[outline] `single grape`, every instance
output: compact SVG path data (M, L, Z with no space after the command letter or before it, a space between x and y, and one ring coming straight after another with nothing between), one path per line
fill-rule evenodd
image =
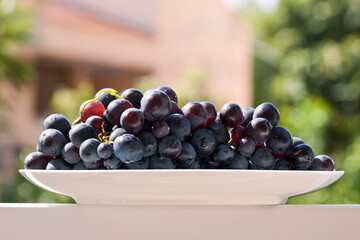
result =
M69 164L62 159L60 158L54 158L56 159L52 159L48 164L47 163L46 170L70 170L72 169L72 165Z
M75 164L82 160L80 159L79 148L73 145L74 144L70 142L66 144L62 150L61 154L63 159L70 164Z
M28 154L25 159L24 162L24 168L27 169L46 169L47 164L48 164L51 159L52 158L48 156L43 153L39 152L33 152L29 154Z
M105 159L110 158L110 157L113 153L113 148L111 144L107 142L102 142L104 143L100 143L97 148L97 152L100 158Z
M47 129L42 132L39 137L38 142L39 151L47 155L54 157L58 156L61 152L67 141L63 134L59 131L55 129Z
M238 126L239 125L240 125L244 118L243 115L242 111L240 107L240 106L235 103L234 103L228 102L230 103L226 103L222 108L220 112L220 118L222 123L227 127L233 128Z
M188 169L202 169L199 158L196 157L195 161L190 165L189 165Z
M96 99L103 104L106 109L111 102L116 99L120 98L120 94L115 90L111 88L104 88L97 92L97 93L94 98Z
M153 155L156 151L158 147L158 141L155 136L151 133L146 131L143 131L137 134L137 138L141 141L144 146L145 150L144 155L146 157Z
M256 108L253 114L253 119L258 118L264 118L268 120L273 127L276 127L278 124L280 120L280 114L278 110L272 103L266 102L265 102L256 107Z
M167 94L171 101L175 101L173 102L178 103L178 99L175 91L171 88L167 86L160 86L162 87L158 87L157 90L159 90Z
M191 130L191 124L189 120L183 115L179 114L173 114L166 118L166 122L170 128L170 134L177 137L182 141L189 137Z
M308 168L312 165L315 156L313 151L311 147L305 144L300 144L298 145L292 149L291 158L294 164L295 169L300 170L304 170Z
M150 162L149 157L144 157L144 158L140 160L137 162L133 163L129 163L125 164L128 169L148 169L149 167Z
M98 169L102 168L104 164L103 165L103 161L101 158L101 160L94 162L83 162L85 167L88 169L92 170L93 169Z
M92 138L85 140L81 145L79 149L80 156L83 161L86 162L95 162L100 160L100 157L97 152L97 149L100 144L100 143L97 139L93 138Z
M193 131L199 128L204 128L207 122L207 110L198 102L190 102L183 106L182 109L181 109L187 119L190 121L191 125L191 131Z
M133 108L133 106L128 100L124 99L115 99L117 100L113 100L108 106L104 113L104 118L106 118L112 124L120 126L120 118L122 114L126 109Z
M177 104L176 102L172 101L171 102L171 108L170 115L172 114L181 113L180 109Z
M111 155L111 156L103 160L103 164L106 169L112 170L119 169L123 164L123 162L114 155Z
M109 141L113 141L118 137L122 135L127 133L125 129L119 127L113 131L110 135L109 137Z
M135 108L139 109L140 107L140 103L143 96L142 92L137 89L133 88L131 88L126 90L121 94L121 96L122 98L128 100Z
M335 163L332 158L326 155L319 155L315 157L313 162L311 166L310 165L309 170L318 171L334 171L335 169Z
M246 132L247 136L248 136L254 140L255 144L260 144L264 142L270 138L272 130L272 126L268 120L264 118L256 118L249 122L249 123L246 128Z
M191 137L191 143L199 157L206 157L210 155L215 149L217 145L216 137L214 133L211 130L207 129L199 129L194 132Z
M68 119L64 116L58 113L56 113L49 116L44 120L43 125L43 130L51 129L55 129L59 131L67 138L68 136L69 130L71 129L71 125Z
M220 122L213 122L209 127L210 130L215 134L216 138L218 144L222 144L220 143L226 144L229 142L230 136L228 131L226 127Z
M204 101L199 103L207 110L207 121L205 125L206 128L208 126L214 122L217 116L217 112L215 106L211 102L207 101Z
M241 126L236 126L238 127L235 127L231 130L230 135L231 140L234 145L236 145L240 140L241 139L245 136L245 127Z
M149 160L149 168L152 169L175 169L176 167L176 166L171 159L159 156L156 154L155 154L151 156Z
M218 162L216 162L213 158L209 156L210 157L199 158L199 162L202 169L220 169L222 165L222 163Z
M144 121L144 116L141 110L134 108L130 108L126 110L125 110L121 116L120 119L120 123L123 129L130 133L135 133L141 131L142 127L143 129Z
M145 153L145 148L141 141L136 137L134 135L126 133L116 138L113 145L114 153L115 156L125 163L132 163L136 162L140 160L144 157Z
M104 105L100 102L96 100L95 101L89 102L88 101L82 104L79 110L79 115L81 116L81 120L82 122L86 122L87 119L92 116L98 116L102 118L103 118L103 114L105 110L105 109Z
M215 149L212 153L211 156L215 162L218 162L224 164L224 163L228 163L233 159L234 155L234 151L228 145L224 144L218 144Z
M79 162L72 166L74 167L71 169L76 170L89 170L89 169L85 167L87 166L85 166L83 161L81 161Z
M276 159L275 166L276 167L273 169L277 170L292 170L292 168L291 164L288 160L284 159Z
M250 156L249 160L250 168L253 169L257 169L270 170L274 169L275 165L275 161L276 159L275 155L270 148L269 148L265 146L260 146L258 147L257 147L254 153Z
M300 138L296 137L292 137L292 144L293 142L292 147L294 147L300 144L305 144L303 140Z
M141 100L141 104L140 108L143 112L146 119L152 121L165 119L170 113L171 111L171 104L170 99L167 94L161 91L152 89L146 92Z
M266 141L266 146L267 146L273 150L274 154L278 154L282 155L284 154L291 148L292 144L292 137L290 132L286 129L282 127L275 127L272 131L270 138Z
M246 157L243 156L237 153L235 153L233 158L230 163L229 168L232 169L248 169L249 167L249 163Z
M80 148L80 145L86 140L92 138L97 138L97 134L95 129L90 125L85 123L81 123L72 127L72 128L69 132L69 136L71 141L76 147Z
M170 131L170 128L167 123L163 120L158 120L154 122L151 128L151 131L156 138L159 139L163 138L168 135L169 135Z
M239 153L241 156L246 157L250 156L255 150L255 143L251 138L245 137L238 142L236 149Z
M196 158L196 154L195 150L191 144L186 142L182 142L181 145L182 145L182 149L180 154L174 159L174 162L178 167L183 168L190 168L191 165L195 162Z
M250 107L246 108L243 108L242 110L244 118L245 119L241 122L241 126L246 127L249 122L253 119L253 114L255 109Z
M85 123L91 125L95 130L97 134L103 133L102 132L102 127L103 123L105 126L105 120L98 116L92 116L88 118Z
M167 136L160 141L158 147L159 154L163 157L172 159L177 157L181 153L182 147L180 140L177 137L169 135L170 136Z

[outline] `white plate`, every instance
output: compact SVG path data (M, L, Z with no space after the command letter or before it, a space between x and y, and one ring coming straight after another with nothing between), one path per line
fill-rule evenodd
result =
M345 171L292 171L270 170L71 170L18 170L25 178L36 185L49 191L72 197L78 204L146 204L179 205L273 205L286 203L289 197L315 191L325 187L333 183L343 175Z

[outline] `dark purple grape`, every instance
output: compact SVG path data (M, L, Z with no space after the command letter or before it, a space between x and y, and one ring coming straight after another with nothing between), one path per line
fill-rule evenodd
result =
M189 120L183 115L179 114L173 114L166 118L166 122L170 128L170 134L177 137L182 141L189 137L191 130L191 124Z
M226 144L229 142L230 136L228 131L226 127L220 122L213 122L209 127L210 130L215 134L216 138L218 144L222 144L220 143Z
M175 169L176 167L176 166L171 159L159 156L156 154L155 154L151 156L149 160L149 168L152 169Z
M158 87L157 90L159 90L167 94L171 101L175 101L173 102L178 103L178 99L175 91L171 88L167 86L160 86L162 87Z
M199 158L196 158L194 162L187 168L189 169L202 169Z
M265 146L260 146L258 147L257 147L254 153L250 156L249 160L250 168L253 169L257 169L270 170L274 169L275 165L275 161L276 159L275 155L270 148L269 148Z
M273 150L274 154L278 155L278 154L282 155L284 154L291 148L292 144L292 137L290 132L286 129L282 127L275 127L272 131L270 138L266 141L266 146L267 146Z
M268 120L264 118L256 118L249 122L249 123L246 128L246 134L251 138L254 140L255 144L259 144L263 143L270 138L272 130L272 126Z
M213 159L215 162L224 163L228 163L232 160L234 156L234 152L231 148L231 147L225 144L219 144L212 153L211 155Z
M143 111L145 119L152 121L165 119L170 113L171 111L171 104L170 99L167 94L161 91L157 90L148 90L144 95L141 101L141 105L140 109Z
M199 157L205 157L210 156L210 155L215 149L217 145L216 137L214 133L211 130L207 129L199 129L194 132L191 137L191 143Z
M102 133L102 126L105 122L101 117L97 116L92 116L88 118L85 123L91 125L95 130L97 134Z
M160 141L158 147L159 154L163 157L172 159L177 157L181 153L182 147L181 141L176 137L174 136L168 135L170 136L167 136Z
M144 158L137 162L133 163L129 163L125 164L128 169L137 169L135 170L142 169L148 169L149 167L150 162L149 157L144 157Z
M233 159L232 158L231 162L229 166L229 169L248 169L249 167L249 163L246 157L239 155L241 154L235 153Z
M85 167L87 166L85 166L83 161L81 161L79 162L74 165L73 166L73 170L89 170L89 169Z
M305 144L303 140L300 138L296 137L292 137L292 144L293 142L292 147L294 147L300 144Z
M335 163L332 158L326 155L320 155L315 157L313 162L311 166L310 165L309 170L318 171L334 171L335 169Z
M128 100L134 107L139 109L140 107L140 103L143 96L142 92L137 89L133 88L131 88L126 90L121 94L121 96L122 98Z
M113 141L118 137L122 135L127 133L125 129L119 127L113 131L110 135L109 137L109 141Z
M25 159L24 162L24 168L27 169L46 169L47 164L48 164L51 159L52 158L40 152L33 152L29 154L28 154Z
M103 161L101 158L101 160L94 162L84 162L84 166L88 169L92 170L95 169L99 169L103 167Z
M95 162L100 160L101 159L97 152L97 149L100 144L99 140L98 140L94 138L90 138L90 139L85 140L81 145L79 149L80 156L83 161L86 162Z
M258 118L264 118L268 120L273 127L276 127L278 124L280 120L280 114L278 110L272 103L266 102L265 102L256 107L256 108L253 114L253 119Z
M205 127L207 120L207 110L198 102L189 102L181 109L187 119L189 119L189 120L191 124L191 131L193 131L199 128L201 128Z
M38 142L39 151L45 154L50 156L55 157L61 154L62 149L65 145L67 141L63 134L59 131L55 129L47 129L42 132L39 137Z
M112 170L119 169L123 164L123 162L114 155L111 155L111 156L103 160L103 164L106 169Z
M55 129L59 131L67 138L68 136L69 130L71 129L71 125L67 118L64 116L58 113L56 113L49 116L44 120L43 125L43 130L51 129Z
M144 116L141 110L134 108L130 108L126 110L125 110L121 116L120 119L120 123L123 129L130 133L135 133L141 131L142 127L143 129L144 121Z
M291 158L294 164L295 169L300 170L304 170L308 168L312 165L315 156L313 151L311 147L305 144L300 144L298 145L292 149Z
M64 159L58 158L54 158L56 159L52 159L48 164L47 163L46 170L70 170L72 169L72 165L71 165L63 160Z
M238 126L239 125L240 125L244 118L243 115L242 111L240 107L240 106L235 103L234 103L228 102L230 103L226 103L222 108L220 112L220 117L221 121L226 127L233 128Z
M145 152L145 148L141 141L138 138L131 134L123 134L115 139L113 146L115 156L125 163L132 163L136 162L140 160L144 157Z
M177 104L176 102L172 101L171 102L171 109L170 116L172 114L181 113L180 109Z
M151 128L151 131L157 139L160 139L166 137L170 132L170 128L167 123L163 120L158 120L154 122Z
M183 168L190 168L191 165L195 162L196 158L196 154L195 150L191 144L186 142L182 142L182 149L180 155L177 156L174 160L174 162L178 167Z
M107 89L103 89L96 93L98 94L95 95L95 99L98 98L97 100L102 103L105 108L107 108L110 103L111 102L117 99L117 97L109 92L103 90L111 90L116 94L119 96L121 95L115 90L110 88L105 88Z
M216 162L213 158L209 156L209 157L200 158L199 162L202 169L217 169L221 168L222 164L223 163L217 162Z
M137 134L137 138L141 141L144 146L145 150L144 155L146 157L153 155L156 151L158 147L158 141L155 136L151 133L146 131L143 131Z
M204 101L199 103L207 110L207 121L205 125L205 127L206 127L213 123L215 120L217 116L217 112L215 107L211 102L207 101Z
M133 106L128 100L124 99L115 99L117 100L113 100L108 106L104 113L104 118L106 118L112 124L120 126L120 118L122 114L126 109L133 108Z
M245 127L241 126L236 126L238 127L235 127L231 130L230 135L231 140L234 145L236 145L240 140L241 139L245 136Z
M253 114L255 109L250 107L246 108L243 108L242 110L244 118L245 119L241 122L241 126L246 127L249 122L253 119Z
M240 140L237 145L236 149L239 153L241 156L246 157L250 156L255 150L255 143L251 138L245 137L241 139Z
M97 135L95 129L90 125L85 123L81 123L72 127L72 128L69 132L69 136L71 141L76 147L80 148L80 145L86 140L92 138L97 138Z
M62 152L61 154L63 159L70 164L75 164L81 161L80 155L79 152L79 148L73 145L74 144L70 142L66 144L62 150Z
M276 167L273 169L277 170L292 170L292 168L291 164L288 160L284 159L276 159L275 166Z
M100 158L105 159L111 158L110 157L113 153L113 148L111 144L107 142L102 142L104 143L100 143L100 144L97 148L97 152Z

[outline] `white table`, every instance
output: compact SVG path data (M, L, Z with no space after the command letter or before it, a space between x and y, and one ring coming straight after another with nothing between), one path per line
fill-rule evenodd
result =
M29 240L84 239L89 240L96 239L113 240L111 239L182 240L192 239L196 240L259 239L291 240L302 239L324 239L328 240L335 239L360 239L360 205L289 205L267 206L180 206L90 205L62 204L6 204L0 204L0 240L8 240L25 239Z

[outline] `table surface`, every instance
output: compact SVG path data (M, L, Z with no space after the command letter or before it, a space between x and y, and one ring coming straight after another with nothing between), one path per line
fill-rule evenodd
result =
M288 205L266 206L162 206L140 205L87 205L65 204L22 204L2 203L0 207L0 240L27 239L32 240L49 239L53 240L76 239L133 239L180 240L193 239L200 240L204 239L208 240L217 239L221 240L234 239L290 239L294 240L301 239L358 239L358 231L360 220L360 205Z

